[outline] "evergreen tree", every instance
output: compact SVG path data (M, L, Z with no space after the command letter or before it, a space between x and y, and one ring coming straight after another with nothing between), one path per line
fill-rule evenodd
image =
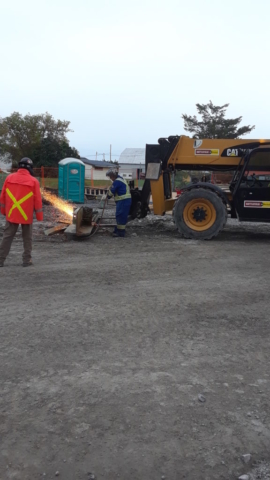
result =
M225 104L221 106L214 106L211 99L208 104L201 104L197 103L196 106L198 113L201 117L200 121L196 115L192 116L185 114L181 115L184 121L184 129L193 134L193 138L201 139L204 138L230 138L232 139L240 137L251 132L256 127L251 125L238 127L242 120L242 116L231 119L225 119L226 110L230 104Z

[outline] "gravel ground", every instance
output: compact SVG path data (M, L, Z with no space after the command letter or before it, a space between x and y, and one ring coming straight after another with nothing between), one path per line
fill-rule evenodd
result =
M269 339L269 225L238 224L230 219L225 230L214 241L198 242L179 238L170 216L149 218L130 222L126 239L112 239L106 229L83 241L67 241L63 234L45 238L44 229L67 219L46 205L44 223L34 225L34 266L26 269L21 267L22 242L19 231L0 278L1 317L0 479L30 480L41 478L128 480L236 479L243 475L245 480L269 479L270 406ZM0 231L4 220L1 216Z

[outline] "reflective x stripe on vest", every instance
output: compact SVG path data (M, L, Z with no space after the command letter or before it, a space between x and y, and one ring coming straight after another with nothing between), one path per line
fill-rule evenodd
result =
M117 177L117 181L119 181L125 184L126 186L126 194L119 196L116 192L115 198L116 203L117 201L126 199L131 198L131 196L128 184L127 183L125 180L119 177Z
M18 208L19 211L23 217L26 222L28 219L27 215L26 214L22 208L21 205L23 203L28 199L33 196L33 192L28 193L28 194L18 201L16 199L13 195L8 188L6 188L6 192L9 197L13 202L13 205L10 210L8 214L8 217L10 217L12 212L15 208Z

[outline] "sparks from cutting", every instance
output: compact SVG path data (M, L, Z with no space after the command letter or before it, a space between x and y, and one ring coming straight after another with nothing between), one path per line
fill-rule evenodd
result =
M69 204L55 195L43 189L42 188L41 192L44 199L51 203L54 207L72 217L73 215L73 207Z

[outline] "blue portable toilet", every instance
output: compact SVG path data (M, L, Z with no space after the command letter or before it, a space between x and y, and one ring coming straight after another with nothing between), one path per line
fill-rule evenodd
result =
M85 175L85 167L84 163L80 160L73 158L65 158L58 163L59 168L58 183L58 194L61 198L77 203L84 203L84 197Z

